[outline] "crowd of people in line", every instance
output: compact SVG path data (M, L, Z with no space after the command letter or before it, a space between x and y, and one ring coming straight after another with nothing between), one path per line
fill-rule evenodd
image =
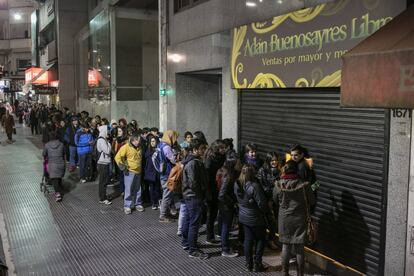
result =
M44 144L45 169L50 183L54 188L56 202L62 201L64 191L62 182L67 166L70 173L79 173L80 184L98 179L98 203L110 205L115 197L107 192L109 183L119 183L119 189L123 199L124 213L128 215L135 211L144 212L147 201L154 210L159 209L159 223L170 223L178 220L177 234L181 237L182 247L191 258L206 259L210 256L201 250L198 241L200 226L206 224L206 244L221 245L222 257L236 257L240 254L230 242L230 234L234 229L238 229L237 239L246 257L246 270L260 272L266 269L262 262L262 258L266 244L274 249L282 245L282 266L284 275L288 275L290 258L296 256L298 275L304 275L304 245L307 241L307 220L316 203L317 180L307 150L299 145L293 146L286 158L275 152L268 152L263 160L259 157L257 145L250 143L244 146L242 153L236 153L232 138L218 139L209 144L202 131L186 132L180 144L178 131L166 130L162 133L155 127L141 129L136 120L119 119L110 121L97 115L92 119L85 110L78 114L67 109L61 110L40 104L34 104L21 116L34 135L41 133Z

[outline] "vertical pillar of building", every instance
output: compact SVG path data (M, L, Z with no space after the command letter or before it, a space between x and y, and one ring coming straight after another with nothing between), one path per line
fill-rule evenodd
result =
M408 198L407 193L409 184L410 166L411 121L411 117L407 115L405 118L394 117L391 113L390 124L389 166L388 177L386 225L384 275L404 275L405 259L405 251L400 249L405 248L406 242L407 216L407 206Z
M72 110L76 109L77 96L75 82L75 70L74 47L74 39L79 30L88 23L88 10L87 1L81 0L63 1L65 0L55 0L56 26L57 52L58 56L59 93L60 102L62 106L66 106Z
M158 0L159 18L159 78L159 90L167 89L167 37L168 33L167 22L168 5L166 0ZM159 101L159 121L160 123L159 128L164 132L167 128L168 95L161 96L160 94Z
M110 50L111 54L110 58L111 74L111 81L110 85L111 89L111 102L110 106L111 110L111 118L117 118L118 114L117 109L117 83L116 79L117 79L116 71L117 67L116 60L116 10L114 7L110 7L109 11L110 15Z
M411 139L410 162L410 176L408 193L407 216L407 234L406 245L405 266L405 275L414 275L414 146L413 148L414 142L413 138L414 136L414 121L413 119L411 129Z

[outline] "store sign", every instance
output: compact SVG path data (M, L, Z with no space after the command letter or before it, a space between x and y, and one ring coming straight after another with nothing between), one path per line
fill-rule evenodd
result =
M100 74L97 70L93 69L94 70L88 70L88 86L91 87L95 87L99 85Z
M44 85L45 84L47 85L49 82L48 71L45 71L41 68L35 67L33 67L26 70L25 71L25 82L28 83L31 81L32 84ZM40 76L38 75L41 74Z
M233 40L231 61L232 87L237 89L248 88L325 87L340 86L341 80L341 56L390 21L395 16L405 9L406 1L402 0L393 1L379 0L349 0L347 1L337 1L275 17L271 20L242 26L234 29L232 33Z
M58 94L58 92L57 88L53 87L46 87L42 88L36 88L35 90L35 94L38 95L53 95Z
M56 81L50 81L49 84L50 87L55 87L56 89L59 85L59 80L54 80Z

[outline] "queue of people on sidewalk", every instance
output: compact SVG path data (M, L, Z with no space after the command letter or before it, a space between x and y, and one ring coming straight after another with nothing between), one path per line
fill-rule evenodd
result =
M161 134L156 127L140 129L135 119L128 123L125 119L109 121L99 116L92 118L84 111L77 115L66 110L49 113L49 121L43 129L44 155L49 161L49 173L56 192L56 201L61 201L63 197L62 178L65 173L66 154L69 161L69 172L75 173L78 166L80 183L92 181L98 176L99 190L99 203L108 205L112 203L113 196L107 193L107 185L118 179L123 198L124 213L128 215L134 211L145 212L145 201L150 202L153 210L159 209L159 223L170 223L178 220L177 234L181 237L182 249L188 251L189 257L205 260L210 256L201 250L198 238L201 224L206 224L206 243L212 245L221 245L222 257L236 257L240 254L230 242L230 234L234 229L238 229L238 241L246 259L246 270L259 272L265 270L262 260L265 244L274 249L282 243L282 266L284 275L288 275L290 258L296 255L298 275L304 275L304 245L307 241L307 224L309 213L314 209L318 184L306 149L299 145L293 146L287 156L280 156L275 152L269 152L263 160L259 157L257 145L250 143L244 146L242 155L235 152L232 138L218 139L209 144L202 131L186 132L181 143L179 133L173 130L167 130ZM279 240L275 239L278 232Z

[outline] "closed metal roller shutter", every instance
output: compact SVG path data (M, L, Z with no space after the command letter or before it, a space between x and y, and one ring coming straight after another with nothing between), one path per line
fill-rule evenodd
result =
M293 144L300 144L307 148L314 161L314 168L321 184L315 216L318 222L318 242L312 248L342 263L369 275L379 275L383 274L382 257L385 226L386 184L387 136L388 128L386 111L379 109L351 109L339 107L340 94L337 88L325 89L259 90L241 90L240 107L239 145L252 142L258 145L260 154L270 151L276 151L284 155Z

